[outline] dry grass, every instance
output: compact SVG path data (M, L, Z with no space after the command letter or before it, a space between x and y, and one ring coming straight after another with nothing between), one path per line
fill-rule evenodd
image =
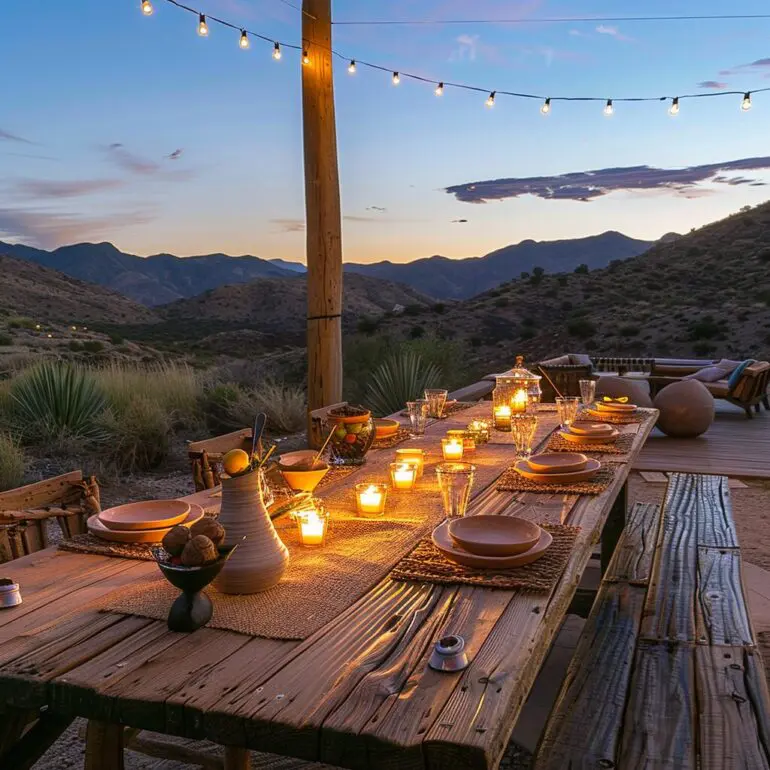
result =
M8 434L4 433L0 433L0 491L11 489L20 486L23 482L25 467L25 459L24 454L20 446L16 440Z
M251 426L258 412L264 412L267 416L267 431L274 433L294 433L304 429L307 417L306 408L306 396L304 390L298 386L287 385L279 381L266 378L258 387L247 389L231 384L223 384L212 390L211 395L217 395L216 400L210 400L210 406L216 408L219 413L218 417L231 429Z

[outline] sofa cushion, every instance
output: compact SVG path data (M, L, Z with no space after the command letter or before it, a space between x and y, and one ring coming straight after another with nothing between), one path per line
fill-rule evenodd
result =
M676 358L655 358L654 360L656 365L682 367L704 367L716 363L714 360L694 359Z
M727 380L723 379L718 381L704 383L709 392L716 398L724 398L729 395L730 391Z
M649 385L646 381L631 379L625 377L603 376L598 381L596 387L596 393L597 399L606 396L613 398L617 398L627 396L632 402L641 407L652 407L652 401L649 394Z
M593 363L589 355L585 354L572 354L572 353L568 355L571 364L576 365L587 366L592 367Z
M738 384L746 368L756 362L753 358L742 362L732 371L727 381L728 387L731 390Z
M564 355L556 357L539 362L540 366L548 367L563 366L568 366L574 364L570 359L570 355L564 353Z
M660 364L655 362L652 374L656 376L679 377L685 377L698 371L705 365L702 362L695 365L688 365Z
M706 367L684 377L684 379L694 379L706 383L717 382L725 377L725 372L717 366L709 366L711 367Z

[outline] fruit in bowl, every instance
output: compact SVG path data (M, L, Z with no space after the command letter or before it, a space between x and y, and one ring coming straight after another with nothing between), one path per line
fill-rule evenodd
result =
M330 443L331 451L335 461L343 465L361 465L365 460L365 456L375 439L375 429L370 410L361 406L345 405L330 410L326 416L327 430L331 432Z

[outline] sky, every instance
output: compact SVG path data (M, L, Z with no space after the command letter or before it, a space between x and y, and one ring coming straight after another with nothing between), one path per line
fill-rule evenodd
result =
M211 23L208 39L196 35L197 18L162 0L152 0L156 13L143 17L139 0L27 0L5 4L3 18L3 105L0 116L0 239L49 248L82 241L110 241L126 252L142 255L164 252L186 255L220 252L304 261L304 194L301 118L301 63L297 53L285 48L281 61L272 60L272 44L254 39L246 52L238 47L238 32ZM494 108L485 107L486 93L448 88L437 98L431 85L404 77L395 87L389 74L360 66L353 76L338 59L335 80L345 262L406 261L435 254L453 257L477 256L523 239L554 240L617 230L636 238L654 239L671 231L684 232L770 198L769 92L754 94L751 111L740 111L741 96L683 100L676 118L666 112L670 102L614 103L615 114L605 118L602 102L554 102L547 117L540 113L541 102L496 96ZM629 0L453 0L335 0L334 20L463 20L461 24L397 26L335 25L333 46L345 56L433 79L470 84L487 91L515 91L555 96L637 97L770 88L770 20L659 22L606 21L474 24L473 20L726 13L722 0L647 0L642 6ZM287 44L301 41L301 13L283 0L187 0L193 7ZM766 0L743 0L730 6L729 13L768 13Z

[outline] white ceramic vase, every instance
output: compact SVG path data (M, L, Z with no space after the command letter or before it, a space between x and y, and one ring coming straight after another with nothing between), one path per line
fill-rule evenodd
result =
M289 562L289 552L277 533L264 503L260 480L261 474L256 470L243 475L222 478L222 500L219 521L226 530L225 545L239 544L214 582L215 589L228 594L251 594L269 589L279 582Z

